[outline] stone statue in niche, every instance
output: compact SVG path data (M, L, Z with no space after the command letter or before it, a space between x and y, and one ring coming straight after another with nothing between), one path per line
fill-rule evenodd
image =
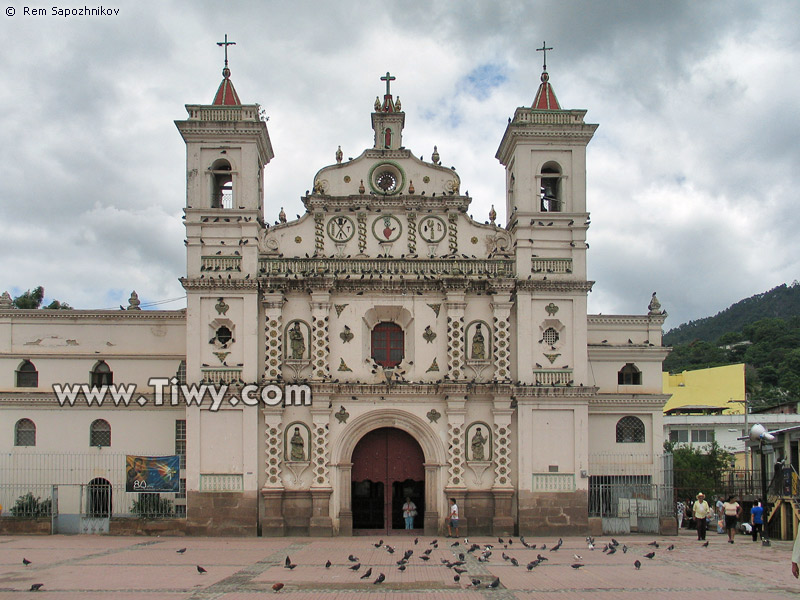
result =
M303 359L305 352L305 345L303 333L301 331L299 322L295 322L294 326L289 331L291 354L291 359Z
M472 438L471 442L472 460L477 461L482 461L486 460L485 456L484 445L488 440L488 438L482 435L481 427L477 427L476 433Z
M474 360L483 360L486 358L485 353L485 343L481 328L480 322L476 327L475 333L472 340L471 357Z
M293 461L305 461L304 442L303 438L300 432L299 427L295 427L294 432L291 438L290 443L291 447L290 458Z

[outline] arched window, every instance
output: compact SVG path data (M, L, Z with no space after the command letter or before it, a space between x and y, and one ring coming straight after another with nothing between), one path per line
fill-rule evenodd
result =
M214 162L210 169L212 177L212 190L211 207L228 209L233 208L233 187L231 165L227 160L221 159Z
M541 210L547 212L563 212L563 205L561 185L561 179L562 175L560 166L554 162L548 162L542 167L541 174Z
M38 387L38 372L32 362L28 360L24 360L17 370L16 373L16 387Z
M641 376L641 372L633 363L627 363L618 373L618 385L641 385L642 381Z
M92 387L110 386L113 382L113 373L105 361L101 360L95 365L90 374L90 383Z
M14 446L36 446L36 426L30 419L24 418L17 421L15 428L15 437Z
M373 327L371 339L372 357L375 362L385 367L391 368L396 366L402 361L404 354L404 333L401 327L394 323L388 322L382 322Z
M616 429L616 443L645 443L645 429L644 424L639 418L632 416L627 416L622 418L617 422Z
M103 478L98 477L91 480L87 487L87 504L86 509L88 516L98 518L111 516L112 500L112 487L109 481Z
M90 427L90 446L99 447L111 447L111 428L109 423L102 419L98 419L93 421Z

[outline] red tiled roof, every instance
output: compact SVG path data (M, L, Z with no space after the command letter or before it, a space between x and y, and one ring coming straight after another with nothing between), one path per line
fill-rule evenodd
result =
M216 93L213 103L213 105L242 105L230 78L230 70L226 68L223 72L224 77Z
M548 110L559 110L561 109L552 86L549 82L549 76L547 72L543 72L541 78L541 82L532 106L533 109Z

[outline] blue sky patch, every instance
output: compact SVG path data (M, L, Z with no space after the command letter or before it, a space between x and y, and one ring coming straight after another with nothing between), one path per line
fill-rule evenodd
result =
M480 100L486 99L492 90L506 82L507 78L505 65L486 63L475 68L462 79L459 87L469 94Z

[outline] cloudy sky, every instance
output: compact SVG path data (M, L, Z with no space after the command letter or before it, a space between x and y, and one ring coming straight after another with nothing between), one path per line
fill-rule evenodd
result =
M562 108L588 108L587 121L601 124L588 150L588 204L591 212L589 278L597 282L589 297L590 312L642 314L654 290L669 313L667 328L714 313L740 299L800 277L800 240L796 210L800 178L800 4L796 0L763 2L619 1L554 2L440 1L210 1L174 2L103 0L104 8L119 8L119 15L90 17L24 16L24 2L7 0L17 14L0 19L0 134L4 184L0 193L0 289L15 294L42 284L48 295L81 308L111 308L124 303L133 288L145 303L180 298L185 259L180 215L185 202L184 145L172 121L185 118L184 103L210 103L221 78L222 52L215 43L226 34L238 44L229 51L232 79L243 102L263 105L276 156L265 171L267 219L273 220L282 205L290 216L303 210L300 199L319 168L334 161L336 146L352 157L371 145L370 111L387 69L398 77L393 87L406 113L405 146L427 159L436 143L445 165L454 165L474 200L471 213L482 222L492 204L504 212L504 170L494 157L507 121L516 107L531 104L539 82L542 40L549 45L548 70ZM180 309L182 299L161 306Z

